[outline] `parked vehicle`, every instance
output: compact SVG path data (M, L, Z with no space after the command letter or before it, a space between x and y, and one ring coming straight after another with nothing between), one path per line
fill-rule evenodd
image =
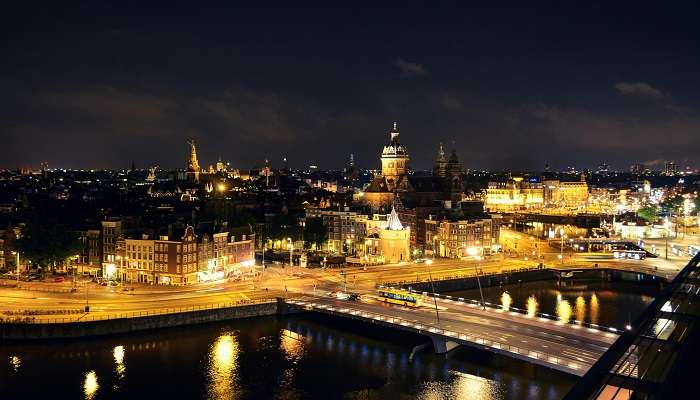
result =
M53 282L57 283L61 283L65 281L65 278L62 276L58 276L53 279Z

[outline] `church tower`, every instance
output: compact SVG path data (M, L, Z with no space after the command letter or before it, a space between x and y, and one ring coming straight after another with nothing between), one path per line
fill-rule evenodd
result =
M438 156L435 163L433 171L433 176L441 178L446 178L447 174L447 161L445 155L444 147L442 142L440 142L439 147Z
M199 181L200 167L198 162L195 143L194 139L189 139L188 142L190 149L189 159L186 173L188 181L198 183Z
M405 177L407 173L409 157L406 148L400 144L399 137L400 134L395 121L390 132L390 141L389 145L384 147L381 157L382 170L382 174L386 180L387 185L392 192L400 186L406 184Z
M456 150L453 143L453 146L450 157L447 163L446 170L446 178L448 183L451 201L460 201L463 189L462 184L462 172L460 163L457 156Z

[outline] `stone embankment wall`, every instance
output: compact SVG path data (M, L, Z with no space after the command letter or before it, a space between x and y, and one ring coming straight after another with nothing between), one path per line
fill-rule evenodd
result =
M241 305L230 307L137 317L100 320L96 321L56 323L41 323L37 322L27 323L0 323L0 342L7 340L67 339L118 334L155 329L199 324L213 322L255 317L276 315L281 312L288 313L285 305L279 301L275 302Z

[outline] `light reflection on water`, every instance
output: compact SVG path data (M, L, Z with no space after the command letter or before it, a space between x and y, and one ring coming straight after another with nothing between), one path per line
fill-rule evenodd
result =
M237 378L236 374L239 349L237 338L233 333L226 333L219 336L213 344L209 353L208 376L208 389L209 397L213 399L229 399L238 398L237 382Z
M538 305L539 305L535 296L529 296L527 300L527 306L526 304L527 311L527 315L532 318L533 318L537 315L538 309Z
M575 311L576 319L578 324L582 324L585 319L586 311L586 304L585 300L583 296L578 296L575 301Z
M462 399L487 400L503 398L504 394L501 383L484 378L456 371L450 371L449 375L445 381L428 382L423 385L416 398L425 400L448 399Z
M10 363L12 367L14 372L18 372L21 365L21 361L20 357L14 355L10 357Z
M599 318L599 307L600 307L598 299L595 293L594 292L591 296L590 305L590 322L594 324L598 324Z
M225 399L248 398L300 399L358 398L376 399L393 398L428 398L539 399L562 397L571 382L565 378L532 376L531 366L503 361L494 362L490 357L468 349L455 351L449 359L434 355L431 347L421 351L410 362L409 355L413 346L424 343L426 339L419 337L403 337L391 331L375 333L376 328L360 324L338 328L337 320L301 318L235 321L228 324L159 332L156 343L152 332L92 341L50 345L40 350L30 346L0 349L0 357L8 361L14 355L22 360L21 373L13 374L8 389L30 386L32 377L46 377L45 386L52 389L32 388L29 397L73 398L81 396L86 399L155 397ZM0 384L0 399L20 398L19 392L8 392ZM6 361L3 366L8 373L12 371L11 363ZM167 377L174 385L159 384ZM3 371L0 367L0 381L4 381Z
M506 290L510 301L510 309L523 309L531 318L538 313L553 315L561 322L574 320L578 323L583 322L613 327L621 329L630 321L635 319L653 299L652 295L659 290L658 283L652 281L640 282L634 281L612 282L582 279L578 281L568 282L566 286L558 286L556 281L539 281L497 286L484 287L483 291L486 301L499 304L503 309ZM461 297L477 301L481 298L478 289L449 292L452 297Z
M572 309L571 305L568 300L565 300L558 296L558 300L556 308L556 313L559 321L564 324L568 323L570 321L572 313Z
M84 394L86 400L92 400L95 396L99 388L96 372L93 370L86 372L83 387Z
M501 296L501 304L502 310L507 313L510 309L512 301L512 299L510 295L507 291L504 291Z
M120 345L114 347L113 351L113 355L115 363L116 382L114 385L115 390L119 390L122 384L125 377L126 367L124 362L125 350L124 346Z

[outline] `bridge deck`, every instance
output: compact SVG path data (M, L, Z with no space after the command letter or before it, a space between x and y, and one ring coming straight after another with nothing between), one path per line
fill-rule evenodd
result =
M382 303L377 300L369 299L360 302L344 301L325 297L307 296L285 301L291 306L342 317L360 320L426 335L436 339L480 348L580 376L588 370L618 337L615 333L568 324L563 324L544 318L531 318L521 314L488 309L484 310L469 303L440 301L440 323L437 322L435 310L428 305L415 309Z

